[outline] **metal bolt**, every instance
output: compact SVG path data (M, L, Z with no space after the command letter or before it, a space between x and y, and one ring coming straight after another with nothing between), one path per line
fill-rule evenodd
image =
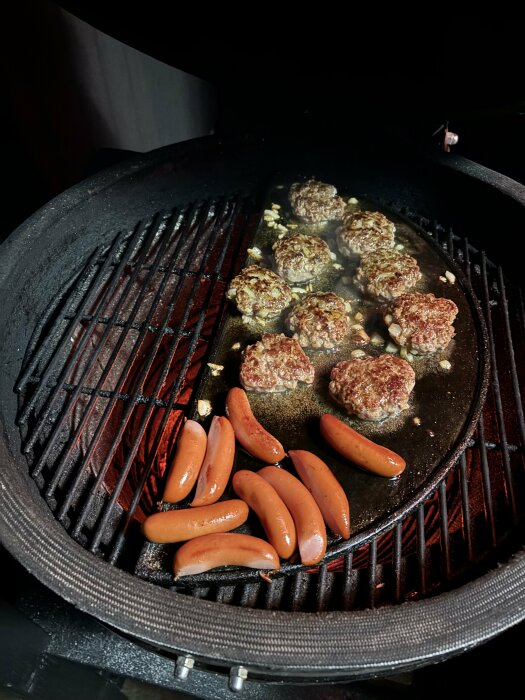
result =
M248 672L246 668L242 666L236 666L231 668L230 672L230 676L229 685L231 691L236 692L240 692L243 688L244 682L248 676Z
M446 152L450 152L451 148L450 147L455 145L459 142L459 137L456 133L449 131L447 127L445 130L443 144L443 150Z
M183 656L179 656L177 659L175 673L178 680L182 681L186 680L188 676L190 671L194 666L194 659L190 656L187 655Z

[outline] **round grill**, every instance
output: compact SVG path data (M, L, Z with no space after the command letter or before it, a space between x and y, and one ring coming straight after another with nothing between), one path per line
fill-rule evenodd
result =
M2 531L6 544L30 570L68 599L121 629L173 651L188 652L215 664L247 663L263 674L270 665L273 673L362 675L412 665L415 659L442 657L491 635L520 618L512 607L521 594L514 584L521 579L523 563L518 556L497 572L489 570L517 551L525 504L523 481L525 426L521 397L524 368L515 360L525 332L522 292L507 282L503 273L472 240L467 212L481 190L499 202L499 191L464 174L462 197L438 197L459 174L427 160L424 177L416 179L409 166L400 192L399 174L355 161L341 174L318 153L314 170L329 181L344 182L422 227L461 266L485 312L493 377L474 435L450 471L433 482L430 495L385 531L356 542L344 556L309 573L297 566L271 584L247 579L222 584L205 578L189 590L174 586L164 550L144 543L138 526L155 503L181 418L189 412L220 326L228 281L238 272L258 219L266 178L276 163L265 151L257 154L258 172L245 175L254 153L223 153L212 143L195 149L188 172L184 147L161 152L75 188L56 201L61 217L48 205L10 239L15 261L6 278L14 304L8 310L2 357L11 361L3 381L4 461ZM221 166L226 174L220 187L211 186L204 173ZM280 164L305 169L296 155L279 152ZM525 219L524 210L508 202L509 217ZM448 629L439 631L437 621L449 617ZM347 655L358 639L361 652ZM18 406L11 392L17 385ZM409 608L397 604L415 600Z

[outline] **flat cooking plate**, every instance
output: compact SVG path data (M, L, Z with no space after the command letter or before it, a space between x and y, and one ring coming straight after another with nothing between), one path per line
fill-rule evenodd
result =
M466 279L454 262L421 228L370 201L361 198L354 209L381 210L396 224L396 243L417 259L423 276L415 291L451 298L460 309L455 323L456 335L446 351L415 359L416 384L409 409L397 416L378 423L348 417L331 399L328 392L330 370L338 361L348 358L352 350L360 347L348 339L337 351L306 351L317 370L313 387L303 387L291 392L269 394L249 392L250 403L257 419L289 449L311 450L328 464L347 493L350 502L352 535L348 542L330 536L325 563L364 542L399 519L428 495L447 470L452 467L471 436L484 399L487 378L486 333L478 304ZM358 310L365 316L363 323L368 333L379 332L388 343L388 336L382 317L383 307L362 297L352 281L356 264L341 256L335 243L336 222L305 225L293 216L286 196L293 178L274 185L269 190L264 207L269 209L272 203L280 204L281 223L300 224L292 232L306 232L324 237L337 257L328 274L313 282L313 290L331 290L352 301L351 318ZM319 417L326 412L333 413L367 436L400 454L406 459L407 468L398 479L386 479L361 471L347 462L324 443L318 431ZM215 414L224 414L225 395L230 387L239 385L240 350L231 348L238 342L242 348L258 339L263 329L243 324L239 313L230 305L223 322L211 362L225 367L218 377L208 371L195 399L210 400ZM272 268L272 245L278 238L279 230L268 227L262 214L251 245L262 251L262 261L249 256L242 267L257 262ZM257 572L228 568L178 580L178 585L247 580L257 577ZM263 465L238 448L234 469L260 469ZM258 521L254 516L239 531L265 537ZM267 332L284 332L285 311L278 320L263 327ZM283 564L281 573L289 573L302 567L295 562ZM368 354L381 354L385 349L368 345L363 347ZM438 362L445 359L451 362L451 370L442 369ZM208 428L210 419L201 419L195 411L194 417ZM450 283L444 275L448 271L455 275L455 283ZM231 485L223 498L236 498ZM355 193L341 192L346 201ZM294 473L290 460L282 464Z

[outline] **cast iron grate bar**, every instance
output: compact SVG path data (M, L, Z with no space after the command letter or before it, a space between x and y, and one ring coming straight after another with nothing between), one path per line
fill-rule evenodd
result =
M513 394L517 413L521 444L525 449L525 421L522 398L520 389L515 355L511 329L508 304L505 284L501 267L498 270L498 281L503 311L503 316L506 334L507 350L510 361L509 368L511 374Z
M378 538L373 538L369 544L368 581L368 588L369 596L368 605L371 609L375 607L376 595L378 582L377 579L377 548Z
M463 452L460 457L459 463L460 473L461 502L462 504L462 525L463 535L466 547L466 555L468 563L473 561L472 529L469 500L469 491L467 473L467 462L465 452Z
M132 395L128 393L116 392L113 390L104 390L89 386L80 386L80 393L86 396L95 396L99 398L110 399L116 398L119 401L126 402L131 401L138 405L152 403L157 407L165 408L168 404L165 400L147 395ZM70 393L76 391L80 385L76 384L69 385L67 384L62 388L65 392ZM176 404L176 408L184 408L184 404ZM190 337L184 334L183 337Z
M402 599L402 569L401 571L402 563L402 523L398 522L394 528L393 557L394 589L394 600L399 603Z
M326 564L322 564L319 568L317 576L316 603L316 608L317 612L321 612L327 609L327 599L330 593L329 578L328 570Z
M448 519L447 499L446 480L442 480L438 488L439 497L441 538L440 536L442 559L442 566L444 574L444 578L448 580L450 576L450 551L449 542Z
M154 333L172 334L176 331L169 326L161 327L153 325L146 326L145 322L134 322L129 319L131 318L114 320L110 317L102 316L96 319L97 324L105 325L109 324L114 327L128 328L134 330L141 331L146 327L147 332ZM86 315L79 320L84 323L91 322L93 319L93 315ZM31 376L27 381L32 382L40 381L40 378ZM153 269L154 272L161 272L160 269L151 268L151 266L147 269L149 270ZM206 279L212 279L211 275L201 276ZM220 275L216 281L223 281ZM191 272L191 276L194 277L195 273ZM189 335L189 331L184 334ZM71 318L70 316L64 317L65 318Z
M425 504L421 504L417 509L416 513L417 533L417 549L420 579L420 591L423 596L427 593L427 584L428 576L427 561L428 555L426 545L425 520Z
M489 338L489 343L491 362L491 370L493 393L496 409L500 440L502 447L502 454L506 485L510 504L513 523L517 524L517 513L513 482L511 470L509 453L507 443L506 430L500 385L499 372L496 353L492 317L492 310L487 272L486 257L484 251L481 256L481 265L485 316ZM494 279L492 285L497 285Z
M352 580L353 576L353 552L349 552L344 556L343 581L342 602L344 611L352 608L353 588Z

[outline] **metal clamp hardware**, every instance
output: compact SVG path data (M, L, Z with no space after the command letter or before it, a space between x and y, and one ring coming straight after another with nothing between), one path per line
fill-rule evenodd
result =
M186 680L188 676L190 671L194 666L194 659L188 655L187 655L177 657L175 672L175 674L178 680L182 681Z
M245 667L241 666L235 666L230 669L230 674L229 687L231 691L236 692L240 692L243 688L244 682L248 677L248 671Z

